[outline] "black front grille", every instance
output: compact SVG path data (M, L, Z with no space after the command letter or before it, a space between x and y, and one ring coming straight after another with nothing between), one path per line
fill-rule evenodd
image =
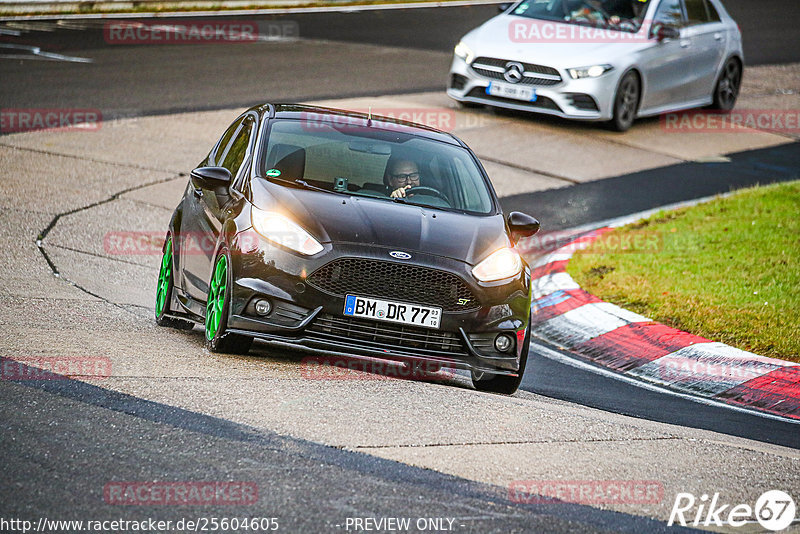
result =
M374 348L389 349L393 348L422 355L433 355L444 353L462 355L466 354L462 341L456 333L410 326L346 317L341 317L323 313L316 317L306 331L327 339L338 340L357 340L373 344Z
M322 291L340 297L350 294L394 300L440 307L445 311L464 311L474 309L480 306L478 300L464 281L456 275L445 271L409 264L385 261L354 258L344 258L335 260L323 266L310 275L307 280L308 284Z
M486 94L485 88L479 87L474 87L466 96L479 98L491 101L521 105L534 109L538 108L556 111L562 111L560 107L551 99L543 96L537 95L536 101L530 102L508 98L495 96Z
M552 86L561 83L562 79L558 70L550 67L540 65L525 63L520 63L523 67L525 72L546 75L545 77L529 76L524 76L518 83L524 85ZM472 70L482 76L499 80L505 80L504 73L506 66L511 60L483 57L474 60L471 65Z

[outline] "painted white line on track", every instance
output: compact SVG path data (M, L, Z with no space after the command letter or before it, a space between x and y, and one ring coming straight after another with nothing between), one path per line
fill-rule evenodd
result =
M0 49L14 50L18 50L22 52L27 52L27 54L12 54L0 55L0 58L15 58L42 59L60 61L82 63L92 63L94 60L90 58L79 57L75 56L70 56L44 51L40 47L15 44L0 44Z
M750 409L745 408L741 406L729 404L704 397L700 397L680 392L617 373L605 368L596 366L566 355L537 343L532 339L530 343L531 349L535 348L544 357L573 367L627 383L631 385L659 393L673 396L710 406L728 409L738 412L768 419L800 425L800 421Z

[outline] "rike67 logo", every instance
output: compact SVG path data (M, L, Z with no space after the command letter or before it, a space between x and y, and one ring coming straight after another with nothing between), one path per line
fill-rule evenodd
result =
M677 523L682 526L705 527L722 527L726 526L739 527L757 522L763 528L770 531L777 532L786 529L794 522L796 515L796 505L792 497L786 492L779 490L771 490L763 493L756 501L754 507L747 503L732 504L723 502L719 493L714 493L710 499L708 494L703 494L698 500L692 493L677 493L667 526Z

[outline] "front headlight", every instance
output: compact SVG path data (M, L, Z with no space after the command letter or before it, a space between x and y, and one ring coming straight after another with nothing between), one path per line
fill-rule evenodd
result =
M305 255L313 255L323 251L323 246L305 230L285 216L274 212L264 211L254 207L251 210L251 219L253 227L261 236L273 242Z
M514 250L510 248L504 248L495 252L475 266L472 270L472 274L479 280L483 282L489 282L509 278L518 274L522 267L522 261L518 253Z
M454 54L458 57L462 59L467 63L471 63L474 58L474 54L470 48L465 44L463 42L459 42L455 47Z
M601 76L614 68L610 65L595 65L593 66L568 69L568 73L573 79L594 78Z

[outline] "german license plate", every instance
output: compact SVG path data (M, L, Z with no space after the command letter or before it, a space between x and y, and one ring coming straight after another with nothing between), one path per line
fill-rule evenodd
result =
M499 82L490 82L489 86L486 89L486 93L492 96L496 96L515 99L529 102L536 101L537 97L535 89L531 87L507 84Z
M344 310L344 315L423 327L427 328L438 329L440 324L442 309L437 307L431 307L408 303L382 300L351 295L347 295Z

